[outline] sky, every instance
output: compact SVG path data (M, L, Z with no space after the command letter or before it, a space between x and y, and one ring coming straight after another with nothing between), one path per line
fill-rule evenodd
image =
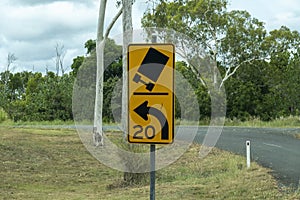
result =
M64 64L65 68L70 69L74 57L85 55L86 51L84 44L87 40L96 38L97 25L99 5L100 0L0 0L0 73L6 69L8 53L13 54L18 58L12 65L10 70L13 72L24 71L45 72L46 68L51 71L55 71L55 45L63 46L65 51ZM282 25L288 26L290 29L300 31L300 0L229 0L228 9L246 10L254 17L265 23L265 27L269 30L278 29ZM133 6L133 28L139 30L141 17L148 7L147 0L137 0ZM106 14L105 27L109 24L118 11L114 0L108 0ZM112 30L110 35L120 35L122 28L120 18Z

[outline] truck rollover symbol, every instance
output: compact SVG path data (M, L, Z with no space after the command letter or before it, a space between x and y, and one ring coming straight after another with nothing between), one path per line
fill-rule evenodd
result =
M169 57L151 47L150 47L141 65L138 70L138 73L134 76L133 81L137 83L141 82L142 83L147 86L146 87L147 91L152 91L155 85L155 83L158 79L169 59ZM141 79L141 75L142 75L150 79L152 82L147 83Z

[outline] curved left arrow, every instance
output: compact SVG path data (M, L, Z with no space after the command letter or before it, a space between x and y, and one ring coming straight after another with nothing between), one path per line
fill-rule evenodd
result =
M159 110L153 107L148 107L148 101L146 101L134 109L134 113L135 112L141 117L145 120L148 120L148 115L152 115L156 117L159 121L162 128L161 131L161 139L164 140L169 140L169 125L167 120L163 113Z

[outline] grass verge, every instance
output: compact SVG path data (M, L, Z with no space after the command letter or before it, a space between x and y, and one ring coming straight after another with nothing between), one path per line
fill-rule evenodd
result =
M282 117L269 121L262 121L262 120L258 118L254 118L243 121L239 119L235 118L236 119L230 119L226 118L225 122L225 126L231 126L252 127L266 127L283 128L287 128L291 127L292 128L296 127L300 127L300 117L298 116L291 116L287 117ZM210 119L204 119L198 122L193 121L189 121L177 119L175 121L176 126L177 125L193 125L208 126L210 123Z
M0 195L2 199L82 199L140 199L149 199L149 183L132 187L123 187L123 177L123 173L109 168L103 165L90 155L83 146L75 131L69 130L55 130L21 129L0 127ZM300 199L300 193L283 191L277 187L277 183L269 173L270 171L253 163L252 168L247 170L245 166L245 158L215 149L204 159L198 159L199 145L193 145L180 159L168 167L157 171L156 198L164 200L173 199L276 199Z
M19 121L15 122L11 120L7 119L7 120L1 123L0 124L2 126L14 126L18 127L27 126L47 126L64 125L74 125L74 121L71 120L67 121L58 120L48 121Z
M290 116L288 117L283 117L275 119L271 121L263 121L257 118L250 119L246 121L242 121L238 119L226 119L225 125L228 126L235 126L254 127L276 127L281 128L296 127L300 127L300 117L298 116Z
M225 126L231 126L254 127L276 127L281 128L296 127L300 127L300 117L298 116L290 116L288 117L282 117L275 119L271 121L263 121L258 118L254 118L246 120L247 121L242 121L238 119L228 119L228 117L225 121ZM9 120L5 114L1 113L1 107L0 109L0 125L3 126L27 127L34 126L38 127L41 126L57 126L61 125L62 126L73 125L76 123L75 122L71 120L67 121L56 120L52 121L24 121L14 122L11 120ZM176 125L192 125L209 126L210 122L210 119L205 119L198 121L190 121L178 119L176 119L175 122ZM85 125L83 124L89 125L93 123L89 121L84 121L86 122L80 122L80 124ZM115 123L103 123L106 125L118 125Z

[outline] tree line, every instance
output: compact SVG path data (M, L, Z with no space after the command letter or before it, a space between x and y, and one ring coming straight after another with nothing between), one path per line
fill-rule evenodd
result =
M263 23L245 11L227 11L228 2L224 0L203 1L193 0L177 0L175 1L159 1L145 13L142 22L143 27L165 27L181 32L193 39L216 63L216 67L221 73L222 79L218 86L226 88L227 106L227 118L245 120L252 118L259 118L263 120L267 120L294 115L299 115L300 103L300 94L298 90L300 83L300 35L298 31L293 31L284 26L278 29L267 31ZM66 73L62 75L49 71L45 73L25 71L13 73L8 69L0 74L0 105L13 121L73 120L72 101L74 82L79 75L84 77L84 70L91 70L94 76L86 77L95 83L96 75L96 40L89 40L84 44L88 54L74 58L70 73ZM111 108L112 91L122 75L122 47L115 44L113 40L108 39L106 43L104 53L106 69L104 75L104 96L103 117L104 121L114 121L113 115L120 116L120 106ZM192 70L188 62L178 61L175 67L191 84L197 96L200 108L201 119L210 119L210 96L204 80L197 74L197 70ZM85 105L87 110L91 110L91 115L87 120L93 120L93 102L89 105ZM91 93L95 92L95 85L88 85ZM176 106L176 117L180 118L179 106ZM86 79L81 77L80 81Z

